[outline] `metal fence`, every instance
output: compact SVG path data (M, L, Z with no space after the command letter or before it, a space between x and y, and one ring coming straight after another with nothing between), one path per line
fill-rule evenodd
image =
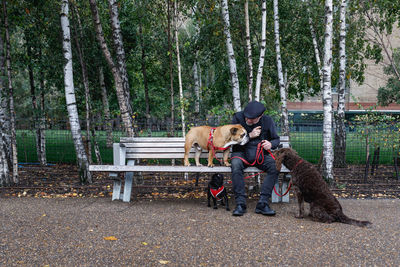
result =
M346 162L349 164L365 164L367 156L367 143L372 155L375 149L379 147L380 151L379 158L379 164L385 164L392 165L394 156L399 154L400 131L398 125L389 124L379 125L376 132L370 132L368 137L364 131L365 125L361 124L347 125L346 152ZM318 163L321 157L323 144L322 139L322 122L311 122L293 123L290 128L291 134L291 143L293 148L298 152L300 156L313 163ZM76 158L72 136L67 122L50 122L46 128L46 152L47 162L52 163L76 163ZM36 151L35 130L31 122L19 121L17 133L18 159L20 163L34 163L38 162ZM153 121L149 131L145 122L141 121L136 123L136 131L138 136L171 136L171 123L168 121ZM112 163L112 148L106 146L106 141L107 135L104 128L104 123L99 123L95 125L96 132L95 139L99 145L101 156L103 163ZM112 138L114 142L118 142L123 133L119 122L114 120L113 125ZM188 123L189 127L196 125L207 125L214 126L220 124L217 120L200 121ZM172 136L182 136L181 124L175 124ZM85 137L87 132L82 129L82 133ZM96 162L96 159L93 151L93 161Z

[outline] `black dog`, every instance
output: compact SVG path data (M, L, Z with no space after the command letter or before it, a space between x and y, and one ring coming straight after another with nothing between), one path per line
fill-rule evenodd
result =
M221 205L224 206L226 202L226 210L229 211L229 204L227 195L227 191L223 185L223 181L224 179L222 174L218 173L217 173L212 176L212 177L209 183L208 184L207 194L208 198L208 207L211 207L210 200L211 197L213 200L213 208L217 210L217 200L221 200Z

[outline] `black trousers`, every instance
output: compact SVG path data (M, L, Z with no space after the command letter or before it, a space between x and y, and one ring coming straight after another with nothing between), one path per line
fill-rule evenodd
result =
M236 205L241 204L246 204L246 199L247 197L245 189L244 173L243 170L249 166L244 163L241 159L232 157L238 156L244 159L244 153L236 152L232 154L231 164L232 176L232 181L234 194ZM261 170L266 172L261 188L260 193L260 197L259 202L268 202L271 196L274 185L278 178L278 170L277 172L275 161L270 154L266 151L264 151L264 160L261 165L256 163L254 166Z

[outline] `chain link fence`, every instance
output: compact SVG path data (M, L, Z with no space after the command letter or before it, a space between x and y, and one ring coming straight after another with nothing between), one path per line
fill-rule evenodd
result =
M346 162L349 164L365 164L367 160L367 146L369 149L369 154L373 155L375 151L379 148L379 164L385 164L392 165L394 159L399 153L400 132L398 124L384 124L376 125L376 131L369 130L369 133L365 132L366 126L360 123L356 124L347 124L346 141ZM322 157L322 150L323 146L322 135L322 121L310 122L292 123L290 128L291 142L292 146L299 154L303 158L313 163L318 163ZM45 137L46 135L46 155L48 163L61 163L74 164L76 160L75 150L68 122L51 122L46 125ZM20 163L37 163L38 159L36 149L36 131L31 123L24 121L18 121L17 133L18 159ZM135 126L137 136L151 136L155 137L168 136L182 136L182 129L180 123L175 123L173 128L169 121L154 121L149 125L144 121L138 121ZM95 136L90 135L90 139L95 139L100 151L101 158L103 163L108 164L112 164L112 147L107 146L107 133L103 123L97 123L92 126L95 130ZM119 120L114 120L112 124L111 139L115 142L119 142L119 138L124 135ZM208 125L213 126L220 125L218 120L209 120L207 121L199 121L187 123L188 127L199 125ZM84 141L88 140L84 126L82 124L82 134L84 137ZM96 162L93 144L91 141L92 147L92 154L93 162Z

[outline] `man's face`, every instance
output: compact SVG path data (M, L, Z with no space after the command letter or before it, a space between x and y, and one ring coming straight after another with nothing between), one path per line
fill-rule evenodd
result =
M253 126L251 125L257 124L262 116L261 114L260 116L253 119L245 118L245 121L248 126Z

